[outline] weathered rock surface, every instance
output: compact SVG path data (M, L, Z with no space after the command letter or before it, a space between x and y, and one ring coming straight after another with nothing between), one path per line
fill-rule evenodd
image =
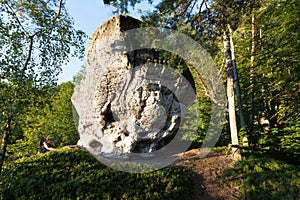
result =
M87 49L87 61L86 74L80 85L76 87L72 97L72 101L79 116L78 129L80 134L81 142L86 148L95 153L119 154L132 152L139 153L143 153L152 152L164 146L173 138L182 122L182 116L187 105L183 105L180 98L186 98L184 102L191 102L193 97L184 94L191 86L183 76L176 75L167 67L155 62L156 56L153 50L138 50L134 49L134 41L125 34L126 30L138 28L140 24L138 20L122 15L118 15L113 18L103 23L95 32L92 36Z

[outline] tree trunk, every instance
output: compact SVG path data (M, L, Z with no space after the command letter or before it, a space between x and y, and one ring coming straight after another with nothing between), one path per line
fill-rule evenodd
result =
M230 38L226 32L225 30L224 33L223 37L224 43L224 48L226 60L227 81L227 94L228 102L229 120L231 136L232 143L231 145L232 151L232 155L234 160L241 160L241 156L239 146L239 142L238 138L236 121L235 104L234 83L233 73L232 60L230 46Z
M249 125L249 130L251 135L253 135L254 123L254 62L255 44L255 33L256 35L255 26L255 21L254 8L252 11L252 40L251 55L250 72L250 108Z
M240 88L239 79L236 66L235 56L234 49L234 45L232 37L232 30L229 24L228 26L229 32L230 46L232 63L233 75L234 81L236 88L236 92L238 108L240 123L240 127L241 129L245 127L245 123L242 108L242 104L241 99Z
M2 137L1 145L0 158L0 177L1 175L2 169L5 158L7 146L8 138L11 132L11 117L9 117L4 128L4 129Z

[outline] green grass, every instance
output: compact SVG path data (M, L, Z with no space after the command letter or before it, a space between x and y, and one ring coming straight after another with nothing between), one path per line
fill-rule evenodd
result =
M193 173L183 168L172 166L149 173L136 174L117 171L102 164L87 152L72 149L74 150L62 150L54 151L36 156L31 158L24 158L8 162L5 164L3 176L0 180L0 199L97 199L115 199L152 200L159 199L174 200L178 199L187 200L191 199L193 187L191 179ZM224 175L220 182L231 188L239 188L240 195L237 199L266 200L298 200L300 195L300 166L292 165L275 159L265 154L254 152L243 155L243 161L237 163L233 169L228 169ZM216 152L224 152L226 147L215 149Z
M103 165L87 152L76 150L59 150L36 156L32 158L23 158L6 164L3 176L1 182L0 190L2 199L83 199L134 199L138 200L151 199L190 199L192 186L189 180L190 172L182 168L176 167L169 167L150 173L136 174L117 171Z
M300 196L300 166L291 165L286 163L282 161L280 161L263 154L253 153L249 155L244 155L242 162L237 163L233 169L227 170L224 177L221 182L231 186L229 187L239 186L240 195L239 199L264 200L298 200Z

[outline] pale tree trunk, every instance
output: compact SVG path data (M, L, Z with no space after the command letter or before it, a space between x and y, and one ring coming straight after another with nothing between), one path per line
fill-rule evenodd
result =
M254 10L253 8L252 15L252 42L251 51L250 75L250 108L249 125L249 130L251 135L253 134L254 118L254 62L255 44L255 36L256 32L255 27L255 19Z
M234 46L232 34L232 30L229 24L228 26L229 32L230 46L232 63L233 73L234 81L236 88L236 92L238 108L240 123L240 129L245 128L245 123L242 108L241 96L240 89L239 79L237 71L235 56L234 50Z
M234 82L233 72L232 61L232 56L230 48L230 38L226 32L225 30L224 33L223 37L224 43L224 48L226 60L227 83L227 93L228 103L229 121L231 137L231 143L232 153L233 159L237 161L241 160L241 156L239 146L239 141L238 136L236 119L235 106Z

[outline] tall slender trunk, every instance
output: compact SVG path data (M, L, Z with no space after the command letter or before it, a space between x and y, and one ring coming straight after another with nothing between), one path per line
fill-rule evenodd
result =
M238 136L236 119L235 106L234 82L233 72L232 61L232 56L230 48L230 37L229 37L227 32L225 30L224 32L223 38L224 42L224 48L226 60L227 81L227 91L228 105L229 119L231 138L232 142L231 146L232 150L232 155L235 161L236 160L241 160L241 156L239 146L239 141Z
M235 86L236 91L237 101L239 115L240 123L240 127L241 129L245 127L245 123L243 114L241 98L240 88L239 79L237 71L235 56L234 49L234 44L232 36L232 30L229 24L228 27L229 31L230 47L232 59L232 65L234 81L236 88Z
M1 142L0 157L0 177L1 175L2 169L5 158L7 148L7 144L8 138L11 133L11 118L10 116L7 120L6 124L5 124L3 133Z
M252 11L252 23L251 27L252 31L252 42L251 51L250 75L250 107L249 124L249 130L251 135L253 135L254 123L254 66L255 68L254 64L255 44L255 36L256 32L255 27L255 19L254 8Z

